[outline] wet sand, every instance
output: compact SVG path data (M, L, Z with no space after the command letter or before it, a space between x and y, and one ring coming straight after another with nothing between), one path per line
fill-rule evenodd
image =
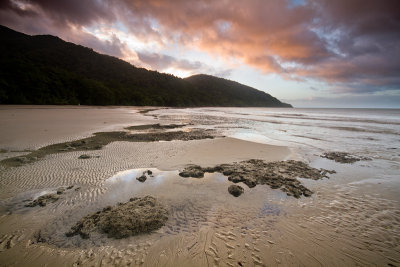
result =
M144 117L137 114L138 109L134 107L130 108L126 107L116 107L112 108L79 106L16 106L2 105L0 108L0 120L2 129L0 132L0 147L9 150L15 150L36 149L50 144L67 141L89 136L94 132L119 130L134 123L139 124L144 124L150 122L152 117Z
M135 266L311 266L398 265L400 261L399 242L400 215L397 202L381 198L374 194L369 194L365 187L351 187L340 183L340 169L345 168L359 170L352 165L335 163L322 158L326 169L336 169L339 173L318 181L301 179L305 186L314 192L313 196L296 199L277 189L264 185L249 188L241 182L236 183L246 189L242 195L235 197L228 193L228 187L233 184L223 173L205 173L203 178L183 178L178 175L189 163L207 167L253 159L259 159L267 162L298 159L288 147L267 145L230 138L217 137L212 139L143 142L113 141L96 150L84 151L91 158L79 159L83 152L74 150L49 154L34 162L17 167L0 166L0 262L5 265L30 266L99 266L104 265ZM120 202L125 203L132 197L144 197L148 195L155 197L168 210L168 219L163 227L148 234L137 235L122 239L109 238L100 232L93 232L88 239L82 239L78 234L70 238L65 235L79 220L109 205L113 206ZM129 113L129 119L114 122L110 129L118 131L130 126L155 123L168 124L172 123L139 114L132 114L130 109L120 109L122 113ZM84 131L100 132L104 130L99 120L94 120L91 116L85 130L66 136L53 132L47 136L54 143L70 141L88 137ZM27 126L25 134L19 133L14 137L24 144L20 148L36 148L51 144L41 141L40 134ZM58 195L58 200L45 206L25 207L28 202L47 194L56 194L59 187L70 188ZM153 177L148 176L144 183L137 180L146 170L151 170ZM4 157L14 156L13 152L5 152ZM10 143L19 143L8 136Z

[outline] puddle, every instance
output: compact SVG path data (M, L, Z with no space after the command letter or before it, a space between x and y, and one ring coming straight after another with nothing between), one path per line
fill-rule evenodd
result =
M154 168L135 169L123 171L116 174L107 180L105 184L107 191L103 196L106 201L122 202L132 197L139 197L147 195L151 195L172 206L179 204L186 200L195 201L211 208L220 207L240 208L245 206L258 207L259 210L264 209L266 199L281 199L282 193L277 190L272 190L265 186L260 185L253 188L249 188L242 183L237 183L245 189L244 194L237 198L234 197L228 193L228 187L233 183L228 181L228 177L220 173L205 173L204 178L184 178L179 176L177 171L161 171ZM136 179L144 174L147 179L143 183ZM151 174L146 174L149 170Z
M203 228L216 229L241 225L247 227L251 224L266 217L273 218L284 214L281 209L280 200L288 198L281 190L272 190L267 186L259 185L253 188L248 188L245 184L239 183L244 189L244 193L240 197L235 197L228 193L228 188L232 183L222 173L206 173L204 178L184 178L179 176L178 171L163 171L153 168L143 168L123 171L117 173L105 181L103 193L92 200L74 202L66 200L65 202L72 206L67 207L62 204L53 207L60 214L41 231L41 236L46 238L47 242L62 247L87 247L101 245L107 242L117 246L131 242L146 242L150 240L157 240L163 237L178 235L184 233L196 233ZM66 238L65 233L82 218L87 215L102 209L107 206L127 202L130 198L148 196L153 196L165 206L169 213L167 224L160 229L150 234L135 236L122 240L110 240L103 234L94 234L88 239L84 240L77 236ZM147 178L143 183L136 179L144 174ZM76 196L84 195L84 192L76 192Z

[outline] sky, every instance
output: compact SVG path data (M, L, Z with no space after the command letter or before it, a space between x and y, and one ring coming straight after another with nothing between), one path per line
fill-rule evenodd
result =
M0 0L0 24L30 35L45 34L55 35L67 41L90 47L99 52L120 58L136 66L168 73L184 78L195 74L204 73L240 82L266 92L296 107L319 107L400 108L400 0L394 0L174 0Z

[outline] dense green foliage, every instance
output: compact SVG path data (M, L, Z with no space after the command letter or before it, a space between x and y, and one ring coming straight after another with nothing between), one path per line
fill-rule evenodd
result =
M291 105L282 102L266 93L236 82L225 79L203 74L199 74L186 78L185 80L191 83L196 88L203 92L207 92L207 99L203 99L206 101L212 106L246 106L261 107L265 106L274 107L291 107Z
M137 105L160 106L287 106L269 95L250 87L234 82L206 75L198 75L183 79L170 75L135 67L125 61L109 56L96 53L92 49L66 42L56 37L47 35L31 36L17 32L0 25L1 48L0 61L0 104L73 104L96 105Z

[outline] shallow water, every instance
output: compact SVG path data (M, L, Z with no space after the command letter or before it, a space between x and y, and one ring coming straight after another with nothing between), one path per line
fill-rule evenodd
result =
M371 167L370 171L377 177L384 177L383 182L390 181L400 190L400 109L300 109L236 108L200 108L196 109L167 109L150 112L162 119L181 121L210 128L216 128L224 135L250 141L280 145L287 145L297 152L297 156L313 164L321 166L327 163L323 160L319 160L318 156L327 151L341 151L372 158L373 162L355 164L356 166L367 165ZM364 177L348 177L357 180ZM344 167L343 165L338 165L339 168Z
M105 181L104 186L104 192L97 200L67 208L63 204L54 209L57 218L49 222L41 231L42 236L51 244L62 247L83 247L100 246L109 240L105 235L95 233L86 241L77 236L69 238L64 235L79 219L87 214L100 210L106 206L128 201L131 197L142 197L148 195L154 196L165 205L170 214L167 225L156 232L155 236L142 236L140 240L151 240L171 235L186 234L192 234L198 232L200 228L205 227L218 228L233 224L238 226L247 225L239 223L244 216L249 220L259 219L266 216L277 216L285 213L278 204L288 198L284 193L278 190L271 190L268 186L260 185L254 188L249 188L243 184L239 183L246 191L238 199L228 193L228 186L232 184L225 176L219 173L207 173L204 178L183 178L178 175L178 171L161 171L154 168L148 169L133 169L119 172ZM110 241L116 246L138 241L136 236L123 241ZM152 174L147 176L146 182L141 182L136 179L148 170L152 170ZM24 207L19 206L21 212L34 212ZM32 197L37 197L38 193L31 193ZM52 192L50 189L42 192ZM78 194L76 191L68 194ZM19 212L17 207L13 212ZM218 219L224 217L224 222ZM24 194L25 199L28 194Z

